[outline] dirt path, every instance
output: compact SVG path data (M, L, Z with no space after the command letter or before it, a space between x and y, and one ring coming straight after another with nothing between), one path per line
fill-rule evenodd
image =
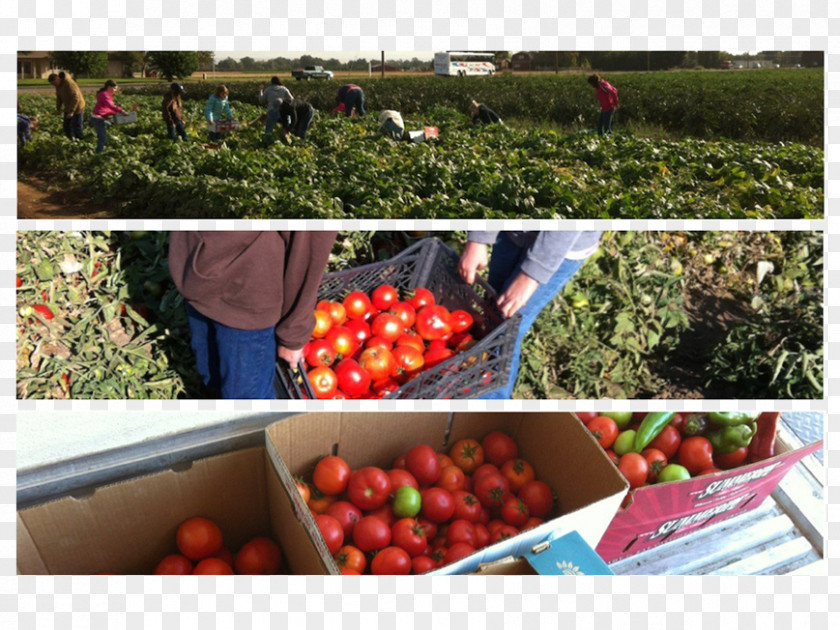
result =
M51 191L45 183L38 180L30 179L26 181L18 180L18 219L94 219L113 218L117 216L115 207L107 207L95 205L78 192Z

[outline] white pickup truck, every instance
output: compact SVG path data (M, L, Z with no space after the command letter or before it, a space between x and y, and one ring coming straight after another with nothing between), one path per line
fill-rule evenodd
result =
M292 76L297 80L326 79L328 80L333 79L333 72L325 69L321 66L307 66L302 69L292 71Z

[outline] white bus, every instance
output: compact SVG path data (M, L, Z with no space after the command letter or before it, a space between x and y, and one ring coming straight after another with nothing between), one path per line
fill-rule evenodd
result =
M434 64L435 74L445 76L492 76L496 70L493 53L461 52L439 52L435 54Z

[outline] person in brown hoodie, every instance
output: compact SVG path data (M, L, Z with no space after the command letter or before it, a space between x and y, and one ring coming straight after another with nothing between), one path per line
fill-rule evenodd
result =
M189 139L184 126L182 97L185 93L184 87L175 81L164 95L162 103L162 112L169 139L176 140L179 135L185 141Z
M80 139L84 138L83 121L85 106L85 100L79 87L73 79L69 77L63 72L50 74L47 81L55 87L56 93L56 108L58 113L63 115L63 126L65 135L70 139Z
M303 346L310 340L315 323L314 312L321 280L337 233L324 231L179 231L171 233L168 256L170 273L178 289L186 299L193 348L199 370L208 388L226 399L274 399L274 375L277 356L295 367L300 360Z

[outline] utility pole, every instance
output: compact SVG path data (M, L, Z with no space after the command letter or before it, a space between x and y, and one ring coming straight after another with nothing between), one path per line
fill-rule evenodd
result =
M384 78L385 76L385 50L381 51L381 77Z

